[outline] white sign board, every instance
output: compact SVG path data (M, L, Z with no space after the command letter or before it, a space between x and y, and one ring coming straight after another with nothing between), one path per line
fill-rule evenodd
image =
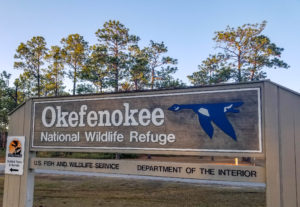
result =
M151 176L168 177L179 178L198 179L231 181L252 182L265 182L265 171L263 167L255 166L245 166L221 165L197 163L167 162L150 161L140 160L125 160L81 159L51 158L31 158L30 165L31 169L57 170L89 172L100 173L119 174L136 175Z
M9 136L7 139L6 155L5 174L20 175L24 174L23 173L24 157L25 137L23 136Z

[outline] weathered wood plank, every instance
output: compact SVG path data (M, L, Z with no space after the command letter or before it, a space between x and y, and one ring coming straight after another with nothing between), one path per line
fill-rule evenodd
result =
M172 162L143 161L139 160L123 160L79 159L55 158L31 158L30 167L34 169L59 170L74 171L118 174L141 175L167 177L179 178L200 179L243 182L265 182L265 171L263 167L241 165L237 166L233 165L224 165L206 164L194 163Z
M297 202L297 206L300 207L300 97L296 97L295 95L294 100L294 119L295 125L294 123L295 137L295 147L296 171L296 178Z
M21 175L20 197L20 207L24 206L33 206L33 202L34 184L34 173L29 170L29 160L30 158L35 156L35 152L30 152L30 138L31 124L32 102L28 101L25 106L25 109L24 120L28 120L23 123L24 125L24 134L26 138L25 143L25 149L24 169L24 173L22 177Z
M9 175L9 185L7 189L4 191L7 191L7 199L3 206L6 207L19 207L19 203L20 193L19 189L20 187L20 176L16 175Z
M267 207L280 207L281 205L280 177L280 164L279 159L280 161L279 140L279 128L278 117L279 119L278 110L278 87L266 82L263 93L263 112L264 116L263 123L265 136L264 138L264 142L266 161L266 199Z
M280 132L280 162L281 168L280 168L282 205L284 207L296 207L297 205L296 200L297 202L296 189L296 182L295 171L296 173L295 164L295 145L294 147L295 141L294 117L295 111L294 104L294 100L290 93L286 92L285 90L279 89L279 118L280 126L279 124Z
M6 207L19 207L19 196L21 180L20 181L20 176L12 175L5 175L5 181L3 199L3 206ZM23 135L24 125L23 127L24 121L24 116L25 110L23 105L20 109L10 116L9 126L10 128L9 132L9 136L18 136Z

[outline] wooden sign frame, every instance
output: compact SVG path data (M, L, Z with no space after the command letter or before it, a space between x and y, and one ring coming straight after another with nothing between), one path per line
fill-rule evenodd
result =
M255 82L240 84L230 84L218 86L212 86L193 89L174 90L177 92L187 92L193 90L207 91L218 90L230 90L248 88L261 88L262 128L262 153L230 153L204 152L199 153L198 155L213 156L250 157L260 157L265 159L265 171L266 197L267 207L298 207L300 203L300 112L299 108L300 104L300 95L283 87L269 81L264 81L260 82ZM21 106L10 115L10 127L9 136L26 136L25 145L24 173L22 176L5 174L3 205L5 207L17 207L32 206L33 202L34 178L34 171L30 166L30 159L35 160L36 151L30 150L30 138L32 134L32 129L31 125L32 121L33 103L36 99L31 99ZM128 94L111 94L110 96L125 96ZM161 91L162 94L171 92L170 91ZM70 99L66 96L65 99Z
M227 156L234 154L235 157L240 155L243 156L248 153L250 157L263 157L262 151L263 147L261 120L261 87L244 87L246 88L208 90L200 91L196 89L158 92L151 92L126 95L122 94L109 96L109 95L102 96L66 99L33 99L32 140L31 147L31 151L43 151L102 152L149 154L191 155L200 155L215 154ZM140 111L152 108L164 110L165 122L161 127L154 127L150 125L149 127L140 126L128 127L98 127L76 127L72 135L76 135L79 139L79 132L81 141L69 142L39 142L39 139L49 132L50 136L68 131L70 127L66 128L51 127L49 128L41 127L41 121L46 116L41 115L48 109L55 110L55 107L59 107L59 113L76 113L76 111L72 111L71 107L82 115L80 124L86 124L83 119L90 116L88 112L82 110L83 105L87 111L87 103L91 103L88 110L94 110L90 107L100 106L99 108L108 112L106 102L109 101L112 106L114 102L119 101L119 107L123 107L125 101L129 108L129 102L136 102L135 99L141 102L132 106L140 109L140 105L149 105ZM215 133L213 137L209 137L200 126L196 113L191 110L185 110L183 114L189 117L193 117L191 121L182 124L183 128L179 129L181 124L173 121L177 117L176 121L183 120L175 113L166 109L174 103L210 103L210 101L217 104L203 104L206 105L217 105L223 102L229 102L228 106L234 108L232 103L235 100L243 101L240 109L234 109L235 113L228 113L230 117L228 124L233 124L233 129L237 130L237 140L233 139L224 133L219 127L214 124L212 126ZM174 143L170 143L171 147L167 145L157 145L149 143L139 143L137 144L129 142L129 134L132 128L145 137L147 133L160 135L161 132L166 134L170 133L176 139ZM85 140L83 130L86 133L97 133L97 131L105 132L107 130L112 133L114 130L124 137L124 143L117 144L113 144L95 141L89 144ZM65 103L71 112L61 112L67 108L61 106ZM228 143L227 149L219 146L224 145ZM248 120L250 115L256 118ZM190 126L190 130L186 131L186 126ZM249 147L254 144L257 146L253 148ZM167 105L163 100L167 98ZM248 97L251 93L253 98ZM176 127L172 128L174 122ZM207 110L204 107L199 109ZM192 100L187 101L188 97ZM59 115L54 114L56 118ZM217 149L213 147L218 145ZM156 97L157 101L153 101Z

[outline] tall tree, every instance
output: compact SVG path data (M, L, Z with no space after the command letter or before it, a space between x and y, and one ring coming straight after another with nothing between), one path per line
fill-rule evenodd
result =
M151 89L154 89L155 85L155 80L162 80L162 77L159 77L158 74L159 70L161 70L160 73L163 73L163 70L170 70L175 72L178 69L173 66L177 64L177 59L172 58L168 56L164 56L162 55L168 52L167 48L164 43L165 42L157 43L151 40L149 45L146 49L148 56L148 61L149 67L151 71L151 78L150 85ZM168 69L164 69L165 66L169 67Z
M9 87L9 82L11 75L5 71L3 71L0 75L0 86L1 88L0 97L3 98L5 97L9 99L9 104L12 104L11 109L15 107L19 104L23 102L24 102L24 97L23 93L19 90L21 84L19 78L15 79L14 84L13 82L14 87ZM13 105L11 101L15 102L13 103Z
M78 87L76 89L77 94L89 94L96 93L96 90L93 86L93 85L85 83L81 84L78 84Z
M45 76L46 84L45 86L47 91L56 96L58 96L60 91L63 87L63 79L65 74L64 67L64 60L62 51L60 47L58 46L52 46L50 51L45 55L45 59L50 63L48 67L49 68L45 70Z
M17 78L15 79L13 85L14 83L13 95L14 93L13 98L14 100L17 105L25 101L25 95L21 89L22 88L22 84L24 84L19 80L21 79Z
M160 89L167 88L179 88L186 87L186 86L181 80L173 78L173 74L177 71L177 67L166 66L168 67L164 67L157 71L157 76L156 80L154 84L154 88Z
M37 84L36 86L37 88L37 96L40 97L41 88L40 84L41 78L41 66L44 64L43 59L46 52L47 51L45 39L44 38L40 36L35 36L37 37L34 37L25 44L26 43L21 43L18 47L16 51L17 52L14 57L16 59L21 60L19 61L14 62L14 68L18 69L22 69L29 74L30 77L33 77Z
M122 24L118 21L112 20L107 21L109 22L105 22L102 29L98 29L96 33L96 37L98 38L99 44L107 48L107 70L110 77L109 83L113 87L115 92L119 91L120 80L122 80L127 69L128 57L128 47L135 44L139 41L139 37L129 34L129 29Z
M252 81L257 80L267 77L264 71L261 70L265 67L268 68L289 68L289 65L282 60L279 59L284 49L276 46L276 44L272 43L269 38L263 35L260 35L253 38L252 39L249 44L250 48L250 50L249 54L246 58L247 64L247 70L249 74L248 78Z
M209 56L206 60L202 61L202 64L197 66L199 70L195 72L191 75L187 76L191 83L196 86L201 85L209 85L228 81L231 77L233 72L230 66L226 65L226 59L223 54L219 54L215 55L209 55Z
M0 133L7 132L8 126L8 113L14 109L17 105L16 101L14 99L13 92L12 88L9 87L9 82L11 75L5 71L4 71L0 74Z
M108 80L107 74L108 74L106 65L107 59L107 50L105 46L101 45L94 45L90 47L91 53L87 60L86 64L83 68L81 75L81 79L86 80L92 82L95 87L97 88L97 92L98 92L102 93L103 91L107 86L107 78Z
M273 43L270 42L269 38L261 34L266 26L266 21L264 21L260 24L245 24L240 27L234 28L228 26L225 31L217 31L215 37L213 38L217 44L217 48L222 49L226 57L228 57L227 61L232 63L232 65L235 69L235 80L238 82L253 80L255 76L263 78L265 73L260 71L263 67L271 67L271 68L275 66L285 68L289 66L281 60L279 60L280 55L283 49L278 47Z
M19 97L20 99L24 101L30 97L36 92L37 88L35 87L34 86L34 81L33 79L28 72L24 72L18 76L20 77L18 78L17 78L14 84L18 89L19 93L22 97Z
M130 78L129 76L130 81L132 81L134 85L134 90L139 90L143 89L144 86L148 84L148 82L150 75L150 69L148 66L148 55L145 49L141 49L136 45L129 47L129 70Z
M72 34L65 38L62 38L61 42L63 45L62 56L70 68L68 76L72 79L73 79L73 95L75 95L76 91L76 85L78 77L84 65L88 55L88 43L84 40L83 36L81 36L78 34Z

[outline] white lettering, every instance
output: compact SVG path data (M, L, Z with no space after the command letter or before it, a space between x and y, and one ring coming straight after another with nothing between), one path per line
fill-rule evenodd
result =
M138 119L141 125L143 126L147 126L149 125L151 121L150 122L151 115L149 110L147 109L141 109L139 113L139 117Z
M42 122L45 127L52 127L54 124L56 119L56 115L55 110L53 107L49 106L45 107L42 113ZM47 123L46 119L47 111L50 110L51 114L51 119L50 123Z
M76 127L78 124L78 115L75 111L71 111L73 112L70 112L68 119L69 125L72 127Z
M87 115L87 122L90 127L95 127L97 124L97 118L98 120L97 113L94 111L90 111Z
M129 110L129 104L127 103L122 104L124 105L125 109L125 120L123 125L126 126L138 126L138 124L134 118L134 114L138 112L138 109Z
M121 111L120 110L117 110L113 111L113 112L111 116L111 121L114 126L120 126L122 124L123 120L123 116ZM115 117L118 115L118 118Z
M57 111L57 120L56 127L68 127L68 125L65 119L65 118L68 114L68 112L61 112L61 106L58 106L56 107Z
M160 108L155 108L152 112L152 122L155 126L159 126L163 125L164 121L164 113L162 109Z
M157 143L160 145L165 145L169 143L172 143L176 141L175 135L173 134L155 134L150 131L149 131L145 134L141 133L140 135L137 131L131 131L130 134L130 142L138 142Z
M155 108L152 112L148 109L144 108L140 109L130 109L130 103L123 103L124 109L119 111L119 109L111 111L107 110L99 111L88 111L87 105L81 105L79 112L73 111L64 111L61 105L56 107L50 106L45 107L42 112L42 118L41 116L42 124L46 127L85 127L87 123L88 127L105 126L147 126L151 124L155 126L162 126L164 123L164 111L160 108Z
M85 123L83 122L84 118L84 115L86 115L87 105L83 105L80 107L79 118L80 116L79 127L85 127Z
M110 114L108 110L103 110L105 111L98 111L99 117L99 121L98 126L111 126L110 119ZM105 121L106 121L104 124L104 115L105 117Z

